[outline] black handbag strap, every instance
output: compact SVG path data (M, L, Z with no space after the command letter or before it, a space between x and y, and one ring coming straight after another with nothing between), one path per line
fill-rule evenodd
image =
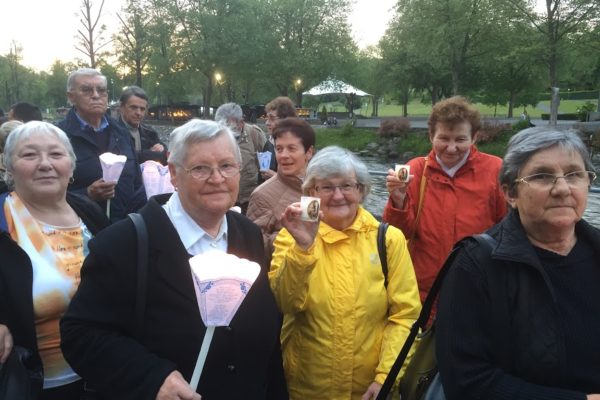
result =
M409 334L402 348L388 374L376 399L377 400L385 400L393 385L420 330L425 330L426 325L429 320L433 306L437 298L443 282L459 251L463 247L465 242L471 238L475 240L485 249L489 249L489 253L491 253L491 249L496 242L492 237L485 233L478 235L474 235L463 239L456 244L442 266L424 302L419 316L411 327Z
M137 337L140 337L143 331L143 324L146 301L147 277L148 254L149 250L148 239L148 234L143 217L137 213L130 213L129 216L133 223L137 234L137 285L135 309L135 333Z
M378 228L377 243L378 252L384 278L384 285L387 289L388 281L388 276L387 253L385 239L386 241L386 232L388 228L389 224L385 223L386 222L381 222Z

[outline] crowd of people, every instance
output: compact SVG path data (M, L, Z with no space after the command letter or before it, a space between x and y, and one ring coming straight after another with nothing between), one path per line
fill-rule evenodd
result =
M487 232L494 244L491 250L469 242L461 248L443 286L435 316L437 336L436 353L446 399L600 399L600 372L594 354L600 354L600 296L594 287L600 282L600 231L583 220L588 191L596 175L586 148L576 132L540 127L526 129L512 136L503 159L479 151L476 146L482 116L464 97L452 97L435 104L428 121L431 152L407 162L410 173L401 177L391 168L385 178L389 197L382 214L388 229L361 205L371 191L372 179L364 163L350 151L334 145L317 151L313 126L296 115L292 100L278 96L265 107L267 132L244 121L241 106L228 102L217 109L214 121L192 119L172 131L166 144L144 120L149 101L143 89L132 85L121 93L118 120L108 116L107 78L94 69L83 68L69 74L66 93L72 108L57 126L43 121L39 107L25 102L14 104L0 130L0 385L14 367L28 369L28 388L5 385L0 396L49 400L112 399L294 399L375 400L443 263L455 244L468 236ZM206 308L221 315L233 292L209 292L216 282L202 283L190 266L190 259L223 252L257 266L258 275L249 288L240 282L241 299L227 323L215 327L205 319ZM139 165L150 162L164 168L173 190L151 196ZM104 153L122 156L122 171L116 179L106 179ZM221 266L204 261L202 268L217 272Z

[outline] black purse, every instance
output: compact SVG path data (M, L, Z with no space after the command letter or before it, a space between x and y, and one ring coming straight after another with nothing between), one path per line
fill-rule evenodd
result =
M25 400L36 400L39 396L43 383L43 376L41 370L33 370L27 367L27 361L31 356L31 351L19 346L15 346L12 350L8 358L5 363L0 363L0 400L10 400L14 399Z
M491 256L491 250L496 242L492 237L486 234L481 234L465 238L455 245L438 274L423 304L421 312L418 318L412 326L410 332L379 393L376 400L385 400L390 392L398 374L406 359L413 345L417 340L417 347L407 366L405 373L400 381L399 390L402 400L446 400L438 370L435 352L435 321L426 329L433 306L436 301L444 279L465 241L470 239L477 241L487 256Z

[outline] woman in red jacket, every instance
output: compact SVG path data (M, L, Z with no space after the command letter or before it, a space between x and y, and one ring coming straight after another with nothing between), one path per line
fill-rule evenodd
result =
M407 183L401 181L393 170L389 170L385 183L390 195L383 214L383 220L401 229L410 241L409 249L413 262L422 301L425 298L443 262L454 244L465 236L482 232L501 220L508 210L497 180L502 159L478 151L474 144L481 126L480 113L463 97L453 97L436 103L428 120L429 132L432 149L428 156L415 158L408 162L411 174Z

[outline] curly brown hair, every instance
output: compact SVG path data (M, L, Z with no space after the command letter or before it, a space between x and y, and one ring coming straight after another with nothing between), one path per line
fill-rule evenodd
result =
M265 107L266 112L275 110L278 118L297 117L295 106L291 99L285 96L277 97L268 103Z
M471 139L481 129L481 116L479 112L465 97L459 96L454 96L436 103L433 107L430 115L428 119L429 134L430 138L433 138L438 123L447 124L452 128L464 122L469 122L471 126Z

